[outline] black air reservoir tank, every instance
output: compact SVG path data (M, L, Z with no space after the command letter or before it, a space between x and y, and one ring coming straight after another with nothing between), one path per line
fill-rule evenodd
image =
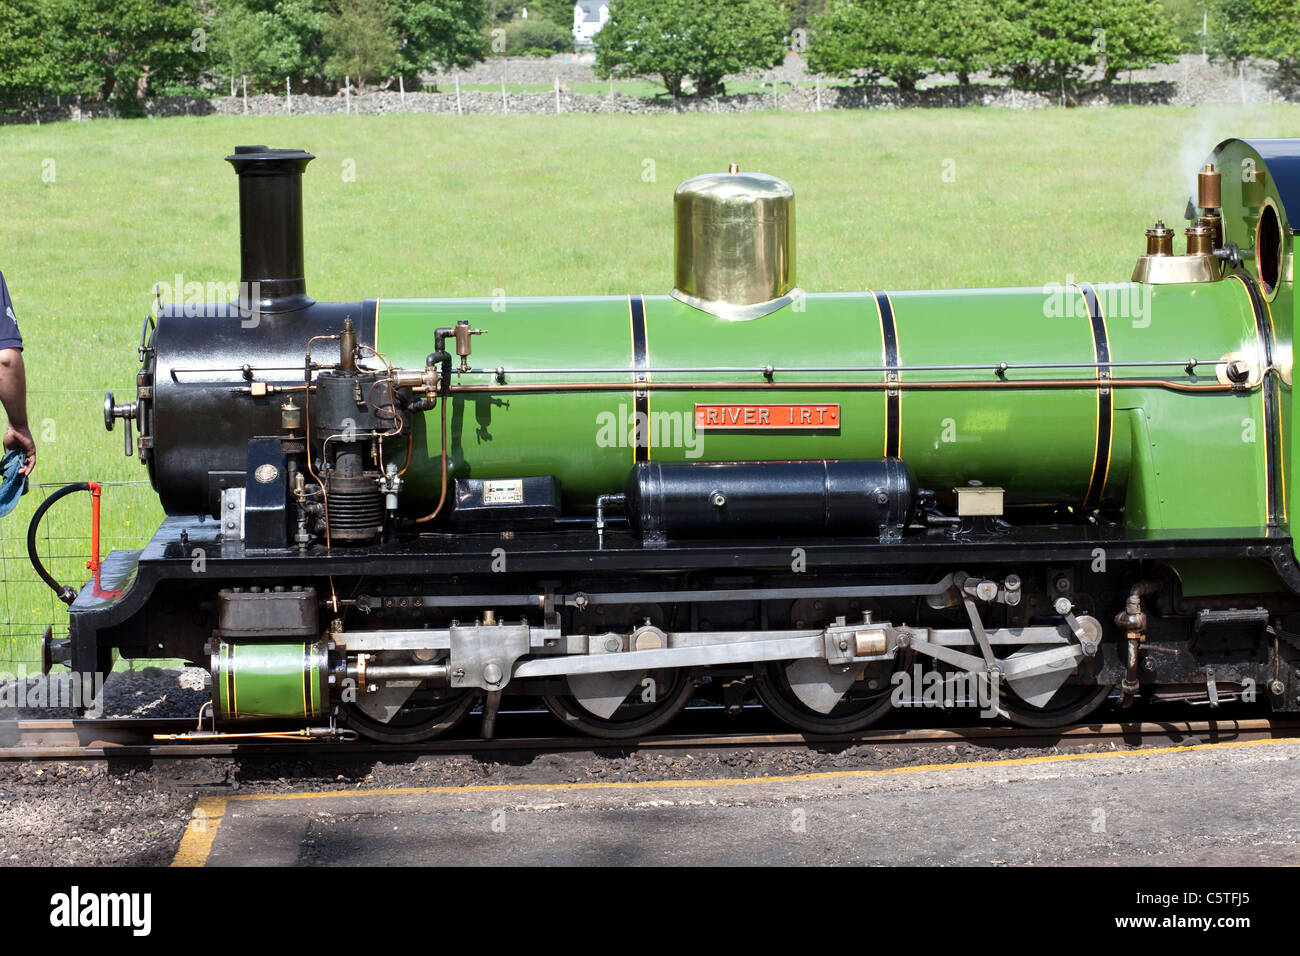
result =
M900 458L868 460L832 460L775 462L683 463L650 462L637 464L629 475L626 491L626 509L631 526L647 539L681 536L804 533L832 533L845 536L890 535L905 527L913 509L913 489L908 468Z

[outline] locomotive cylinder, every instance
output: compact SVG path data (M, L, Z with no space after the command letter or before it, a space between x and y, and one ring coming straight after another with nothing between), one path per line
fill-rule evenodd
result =
M641 463L630 472L626 490L626 510L631 524L644 537L838 531L846 535L887 534L904 528L913 510L912 480L905 463L897 458L875 460L727 463Z
M328 652L324 642L302 643L229 643L222 640L212 657L211 670L215 713L220 720L252 718L285 718L308 719L320 717L329 710Z

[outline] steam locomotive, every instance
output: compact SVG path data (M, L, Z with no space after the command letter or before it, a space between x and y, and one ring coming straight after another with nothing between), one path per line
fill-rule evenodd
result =
M239 178L242 280L231 306L166 307L143 329L135 400L104 399L104 423L146 467L167 516L143 550L112 552L79 593L38 571L71 603L68 635L46 635L44 664L102 674L120 657L177 657L210 668L215 722L286 721L309 733L414 742L446 732L477 707L490 736L504 695L536 697L571 729L605 738L635 738L664 728L698 694L737 709L754 695L783 722L810 734L855 732L921 695L915 677L965 678L988 693L998 716L1032 727L1079 721L1110 699L1267 700L1275 710L1300 711L1300 567L1288 520L1296 493L1291 344L1295 319L1292 216L1300 216L1300 140L1228 140L1216 146L1199 172L1180 254L1165 223L1148 229L1131 281L1022 289L813 294L796 286L794 194L781 178L737 169L690 178L675 189L674 287L669 295L314 302L303 278L302 178L311 154L243 145L227 158Z

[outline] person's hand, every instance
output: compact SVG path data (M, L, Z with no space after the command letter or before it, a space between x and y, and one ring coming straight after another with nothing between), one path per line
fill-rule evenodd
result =
M6 451L18 449L26 454L26 462L20 470L20 474L29 475L33 470L36 458L36 447L30 431L27 427L17 427L9 425L3 437L3 446Z

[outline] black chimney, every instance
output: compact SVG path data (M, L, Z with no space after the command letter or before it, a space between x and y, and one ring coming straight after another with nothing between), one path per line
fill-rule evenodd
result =
M235 147L234 155L226 157L239 176L241 265L239 304L242 309L265 313L283 313L306 307L314 302L305 293L301 175L314 156L299 149L272 149L259 145Z

